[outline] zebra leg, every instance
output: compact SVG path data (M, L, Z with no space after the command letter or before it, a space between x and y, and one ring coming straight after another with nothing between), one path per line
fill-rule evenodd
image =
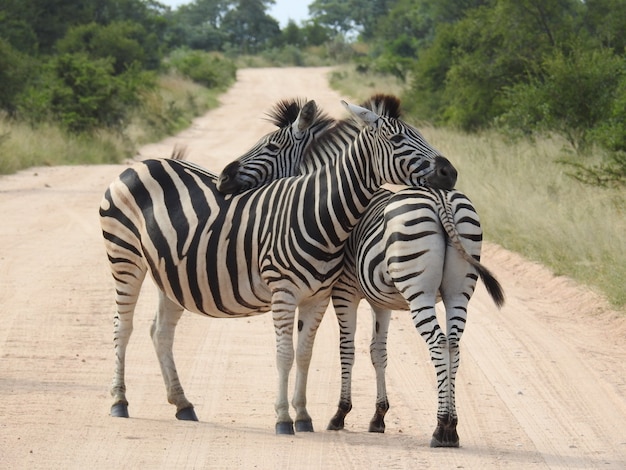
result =
M374 416L370 422L369 428L369 432L376 432L383 433L385 430L384 418L389 408L389 404L386 389L385 373L387 364L387 336L391 314L390 310L372 307L373 317L373 324L372 341L370 347L370 354L373 366L376 372L377 390L376 409Z
M278 392L275 404L275 408L277 419L275 427L276 434L294 434L293 421L289 414L288 385L289 374L292 368L294 360L293 337L293 330L295 315L295 305L286 302L282 300L278 301L274 297L272 300L272 312L276 341L276 360L278 375Z
M178 322L184 311L182 307L165 296L163 292L159 291L159 303L157 312L150 333L159 362L167 393L168 402L175 405L177 410L176 415L177 419L181 420L198 421L193 406L186 398L176 370L173 354L173 345L175 330Z
M355 346L354 341L356 329L357 313L359 298L352 298L345 304L342 297L333 296L333 303L340 331L340 343L339 347L340 351L341 373L341 389L340 398L337 411L328 424L327 430L339 430L344 429L346 415L352 410L351 389L351 378L355 355Z
M433 295L431 301L422 302L420 307L411 305L412 318L414 325L426 343L429 350L431 360L434 366L437 380L438 394L438 405L437 418L438 424L431 441L431 447L458 447L458 437L456 433L456 415L450 416L450 409L450 353L448 339L441 329L438 323L434 306L435 300Z
M474 284L462 290L454 289L460 295L449 296L444 293L443 298L446 309L447 327L447 347L445 351L447 366L447 378L446 385L440 398L437 419L437 426L431 440L431 447L459 447L459 437L457 431L458 418L456 410L455 391L455 384L456 376L460 362L460 341L466 325L468 299L473 292Z
M136 264L119 261L115 262L111 261L112 274L115 280L116 298L116 313L114 319L115 370L111 388L111 393L113 400L110 412L110 416L129 418L128 403L126 398L125 373L125 366L126 350L133 328L133 317L141 286L147 270L141 268L140 262ZM116 259L109 255L110 260Z
M323 317L328 304L328 300L305 305L300 305L298 311L298 342L296 354L296 364L297 368L295 386L294 396L292 404L296 411L295 431L300 432L314 432L312 420L306 408L306 394L308 374L315 337L320 323Z

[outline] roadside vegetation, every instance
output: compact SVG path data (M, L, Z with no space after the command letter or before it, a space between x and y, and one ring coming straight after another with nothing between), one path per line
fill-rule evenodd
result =
M577 154L566 139L558 135L514 138L492 129L477 131L470 134L448 127L434 126L408 113L406 119L416 125L429 141L454 163L459 172L457 188L468 195L476 207L481 219L486 239L548 267L556 274L570 277L602 294L616 309L626 310L626 201L626 191L620 186L601 186L580 182L574 175L576 165L600 164L605 158L603 149L595 148L584 155ZM370 72L362 74L352 66L338 69L330 73L329 78L332 85L343 94L357 100L363 100L375 92L392 92L403 96L404 90L394 77Z
M358 100L380 91L401 96L406 120L415 123L460 169L459 187L471 197L481 214L487 238L602 291L617 308L626 309L626 199L626 11L621 0L351 0L313 0L309 5L310 20L282 26L267 13L272 0L192 0L174 10L154 0L87 0L80 2L51 2L47 0L5 0L0 5L0 173L11 173L30 166L117 162L135 155L138 146L186 128L194 117L217 105L217 97L235 81L238 67L335 66L328 79L341 93Z

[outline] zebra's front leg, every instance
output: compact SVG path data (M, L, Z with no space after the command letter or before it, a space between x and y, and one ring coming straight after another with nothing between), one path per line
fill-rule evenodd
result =
M340 398L337 410L327 426L327 430L340 430L344 429L345 423L345 418L352 408L351 391L351 378L355 355L355 343L354 343L357 321L357 311L359 299L352 299L347 304L344 298L345 294L341 296L333 296L333 302L334 308L339 327L340 332L339 336L340 340L339 348L340 352L341 374L341 387Z
M169 299L159 290L159 303L157 313L151 328L151 336L159 362L167 393L168 402L176 406L176 418L180 420L198 421L193 406L187 399L182 388L176 368L173 355L173 345L175 333L175 329L179 320L185 310L176 303Z
M383 433L385 430L385 425L384 418L389 408L389 404L386 391L386 382L385 377L387 362L387 339L391 314L390 310L380 308L376 307L372 307L373 317L373 324L372 339L370 347L370 355L376 374L377 389L376 410L374 416L370 422L369 428L369 432L374 432Z
M305 305L301 304L298 310L298 344L296 354L296 365L297 369L294 395L292 404L296 411L295 431L300 432L314 432L312 420L306 408L307 401L306 397L308 374L314 342L319 325L322 320L328 304L328 299L324 299L313 303L309 302Z
M278 392L275 404L275 410L277 418L275 428L276 434L282 434L291 435L295 433L292 420L289 413L288 386L289 374L292 368L294 360L293 337L293 330L295 315L295 305L273 299L272 304L272 312L276 341L276 360L278 375Z

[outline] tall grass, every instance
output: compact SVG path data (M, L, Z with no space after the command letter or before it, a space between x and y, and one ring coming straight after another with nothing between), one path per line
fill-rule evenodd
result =
M76 135L69 134L53 123L48 123L34 128L25 123L0 117L0 174L8 174L33 166L116 163L133 156L140 145L175 133L189 126L193 118L217 106L219 92L207 89L179 76L171 74L160 77L157 89L145 93L142 99L142 106L135 113L122 134L103 130L92 134Z
M512 141L494 131L469 135L452 130L419 125L420 129L428 140L454 163L459 171L457 187L469 196L475 205L480 216L486 238L547 266L557 275L565 275L591 287L605 296L616 309L626 310L626 192L622 189L607 189L583 184L567 175L568 168L558 161L580 161L563 140L558 138ZM356 100L363 100L374 91L401 94L401 89L386 86L383 79L375 88L370 85L377 77L366 77L356 80L356 76L350 72L337 84L337 72L329 78L337 89ZM586 164L591 159L600 160L599 154L587 157ZM416 122L411 117L407 117L408 122Z

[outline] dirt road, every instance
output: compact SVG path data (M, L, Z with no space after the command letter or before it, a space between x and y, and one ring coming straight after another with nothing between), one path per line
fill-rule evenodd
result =
M166 402L164 387L148 332L156 303L154 286L147 280L135 317L135 330L128 352L127 381L131 419L110 418L108 386L112 378L114 353L112 347L113 292L98 224L98 205L105 187L126 165L34 168L0 180L0 468L180 468L388 468L482 468L626 468L626 322L590 292L492 244L485 247L483 258L505 287L508 303L502 311L496 310L481 285L471 303L457 386L461 449L432 449L428 447L435 424L436 400L435 376L424 343L415 332L406 313L394 314L389 342L388 384L391 404L384 436L366 432L374 408L375 382L368 355L371 320L365 303L359 326L353 409L344 432L324 431L338 400L340 378L336 323L331 309L322 323L315 347L308 392L309 406L317 433L275 436L273 404L275 397L274 333L269 315L240 320L217 320L186 314L178 326L175 353L182 382L201 422L176 422L173 407ZM263 115L278 99L299 96L314 97L329 114L341 116L340 96L326 88L326 69L241 69L238 83L222 98L223 106L207 114L179 135L141 149L140 158L168 156L175 143L188 145L189 159L217 171L272 128Z

